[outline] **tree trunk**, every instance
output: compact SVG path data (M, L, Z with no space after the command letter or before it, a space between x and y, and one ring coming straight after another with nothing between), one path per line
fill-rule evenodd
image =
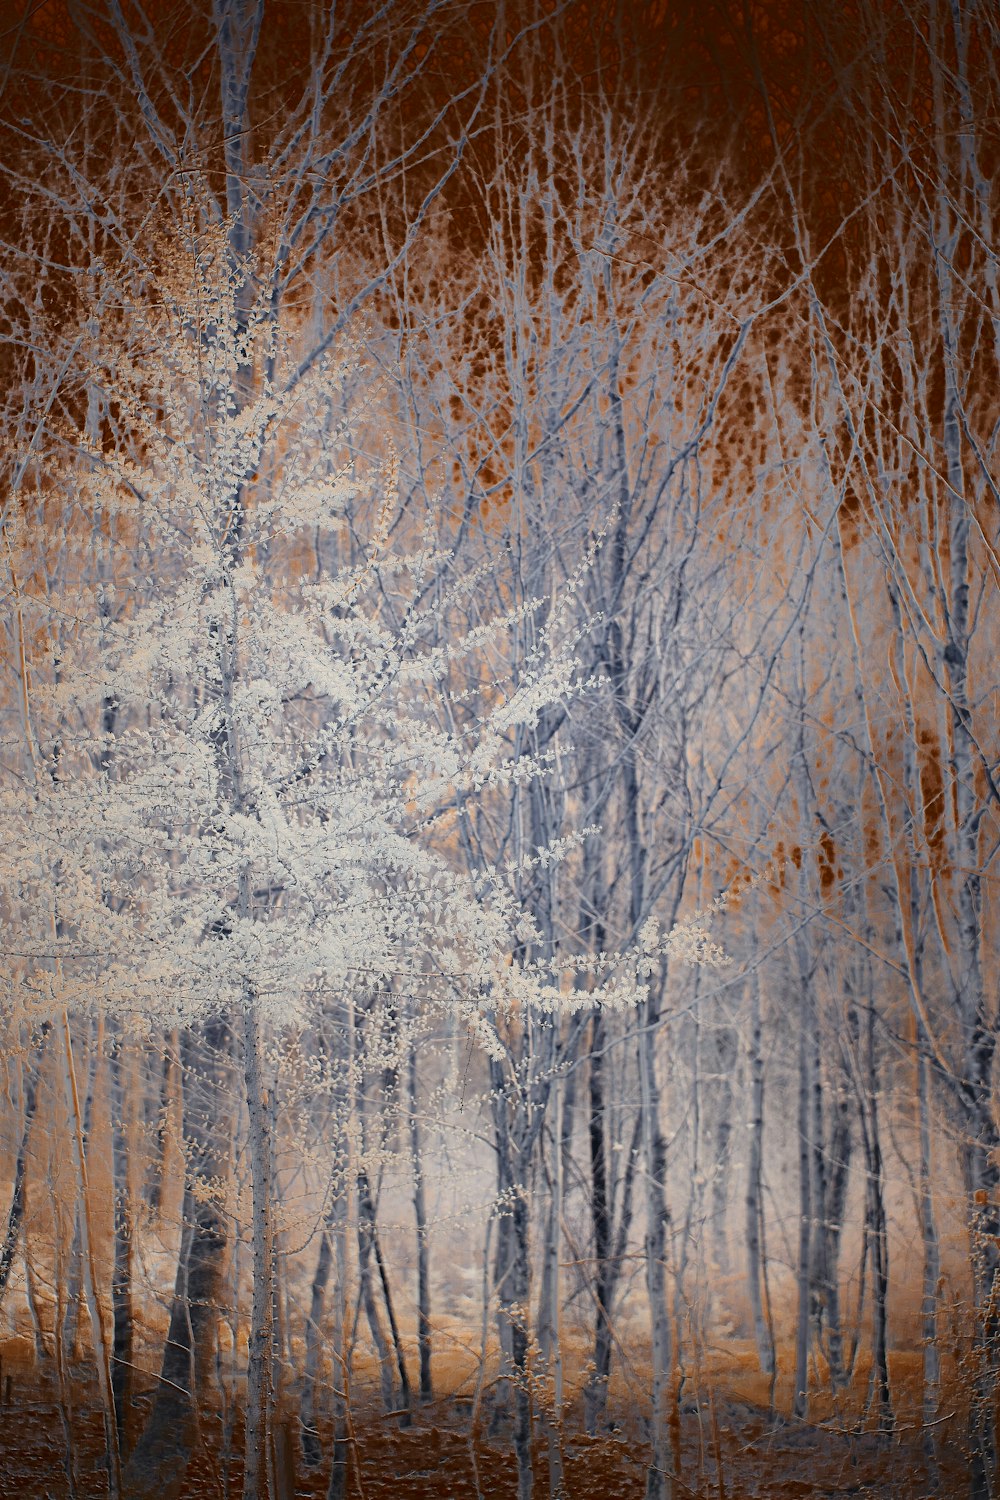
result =
M714 1100L714 1157L711 1182L711 1239L716 1267L725 1282L731 1275L730 1245L727 1229L732 1139L732 1117L734 1106L733 1077L736 1064L738 1043L728 1026L715 1034L716 1075L712 1092Z
M844 1367L842 1310L840 1296L839 1262L853 1142L851 1120L852 1098L843 1078L835 1103L835 1113L830 1152L832 1162L824 1220L827 1244L826 1255L826 1283L825 1296L827 1331L827 1354L832 1385L839 1390L846 1382Z
M940 1253L933 1201L928 1069L924 1038L921 1033L918 1038L917 1085L919 1112L919 1184L921 1233L923 1248L922 1300L922 1414L924 1426L923 1448L933 1478L936 1464L935 1421L937 1417L940 1388L940 1357L937 1341L937 1303L940 1274Z
M300 1425L303 1456L309 1466L319 1465L322 1454L316 1424L316 1387L323 1344L323 1318L326 1294L333 1258L329 1217L320 1230L320 1244L316 1269L311 1285L310 1306L305 1335L305 1354L302 1397L300 1404Z
M528 1361L530 1302L529 1226L527 1186L522 1179L524 1161L516 1127L512 1129L510 1115L512 1107L502 1067L496 1059L490 1058L490 1073L494 1099L498 1184L496 1275L498 1331L501 1349L501 1381L498 1385L498 1413L505 1393L512 1407L513 1437L518 1474L518 1500L532 1500L533 1476L531 1448L532 1416Z
M799 1179L799 1229L797 1259L797 1283L798 1303L796 1327L793 1399L793 1415L804 1420L808 1412L808 1361L811 1301L811 1275L812 1171L809 1047L808 1031L809 1009L805 997L808 969L800 957L799 970L800 987L798 1057L798 1157Z
M876 1406L878 1431L887 1435L893 1431L893 1417L887 1355L888 1334L887 1321L887 1300L889 1281L888 1243L884 1196L884 1170L881 1149L878 1103L878 1075L874 1031L874 1012L869 1008L865 1037L865 1100L867 1119L864 1137L867 1173L866 1216L866 1232L870 1247L872 1318L872 1359L871 1394Z
M74 1227L67 1284L66 1306L63 1323L63 1341L68 1359L72 1360L79 1357L80 1323L80 1311L83 1300L81 1203L77 1201L74 1213ZM93 1101L98 1057L98 1048L88 1048L90 1054L86 1095L83 1110L83 1147L85 1155L88 1149L92 1120ZM88 1022L88 1037L92 1028Z
M750 1021L750 1078L751 1086L745 1227L746 1231L748 1288L759 1364L762 1372L772 1376L775 1369L775 1349L765 1318L762 1294L763 1215L762 1178L765 1075L762 1048L760 999L758 974L755 968L750 977L751 1016Z
M133 1329L132 1285L133 1281L133 1220L129 1173L126 1110L128 1106L126 1080L124 1074L123 1043L119 1033L113 1037L110 1051L112 1134L112 1168L114 1203L114 1258L112 1284L113 1333L112 1386L117 1425L125 1457L130 1449L132 1422Z
M15 1165L13 1189L6 1230L0 1253L0 1307L5 1294L20 1235L24 1211L26 1160L32 1122L36 1112L41 1061L51 1025L47 1020L40 1028L38 1040L22 1073L23 1118Z
M104 1425L108 1458L109 1492L113 1500L123 1495L121 1453L112 1384L111 1353L107 1339L97 1277L96 1249L91 1218L91 1199L83 1117L78 1090L68 1015L64 1011L62 1016L64 1037L65 1085L73 1128L72 1136L80 1202L81 1252L81 1272L95 1350L98 1380L104 1406ZM95 1052L100 1052L100 1027Z
M515 1372L514 1387L514 1444L518 1473L518 1500L533 1500L533 1474L531 1448L532 1426L532 1406L528 1361L530 1290L529 1233L529 1208L524 1185L517 1185L513 1195L510 1244L511 1260L508 1280L509 1292L505 1314L510 1321L512 1355Z
M429 1246L424 1183L420 1121L418 1113L418 1080L416 1046L411 1042L409 1057L409 1128L413 1173L413 1199L416 1229L418 1349L419 1357L419 1390L421 1401L429 1400L433 1393L431 1370L431 1329L430 1306Z
M273 1406L273 1315L274 1311L273 1166L269 1100L263 1083L260 1023L256 1008L256 997L250 994L247 998L241 1019L244 1080L248 1111L252 1209L252 1295L248 1353L244 1459L243 1500L263 1500L269 1490L268 1465Z
M561 1239L563 1142L559 1108L562 1090L557 1084L554 1098L556 1121L551 1136L552 1168L546 1167L547 1195L538 1319L538 1343L547 1378L546 1396L541 1400L541 1419L545 1435L548 1454L550 1500L564 1500L565 1486L562 1445L563 1370L559 1320L560 1302L559 1248Z
M646 1182L645 1270L651 1321L652 1355L651 1394L651 1458L647 1477L646 1500L672 1500L677 1457L674 1440L673 1379L673 1350L666 1284L667 1226L669 1220L665 1190L666 1148L660 1123L660 1090L655 1056L656 1008L651 998L641 1004L638 1056L642 1118L642 1143Z
M348 1270L347 1202L345 1190L336 1201L333 1234L337 1272L337 1294L334 1301L331 1349L333 1364L333 1413L334 1417L331 1471L326 1500L346 1500L349 1446L348 1442L349 1374L346 1341L346 1293Z
M182 1232L169 1327L154 1401L145 1427L130 1458L124 1479L129 1500L159 1500L163 1475L183 1468L189 1461L197 1435L200 1409L207 1404L215 1367L216 1332L223 1291L227 1246L226 1218L218 1198L218 1182L229 1175L229 1122L218 1097L229 1085L231 1037L228 1021L221 1019L199 1028L187 1027L180 1037L183 1102L183 1133L190 1152L184 1195Z
M612 1344L610 1297L611 1266L610 1261L611 1216L607 1167L604 1085L604 1021L599 1009L592 1018L590 1054L588 1064L588 1130L591 1178L591 1210L595 1271L595 1319L593 1369L585 1390L585 1422L587 1433L595 1435L602 1421L606 1408Z

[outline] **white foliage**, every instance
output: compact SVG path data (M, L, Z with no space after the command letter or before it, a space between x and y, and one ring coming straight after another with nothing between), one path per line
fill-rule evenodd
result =
M397 461L391 451L380 475L383 491L360 566L337 532L352 499L353 466L340 409L354 351L324 355L303 374L295 327L277 327L251 272L227 270L226 236L217 229L162 247L157 270L113 271L118 313L85 350L86 375L114 397L127 438L108 451L74 433L44 479L82 511L107 560L96 572L85 558L73 583L72 630L62 634L58 671L31 683L38 747L31 776L4 790L3 921L11 984L38 1007L106 1008L124 1018L168 1025L251 1003L275 1024L293 1023L326 995L366 994L391 983L412 997L454 1005L488 1048L496 1045L484 1011L520 999L550 1004L544 982L510 967L517 917L509 902L479 888L427 833L429 814L462 790L534 775L534 767L509 758L509 729L533 721L551 695L572 690L573 662L557 657L496 707L473 744L440 731L426 707L452 659L511 628L506 617L439 651L418 612L404 607L401 629L384 623L376 583L403 601L443 558L423 545L384 557L390 519L397 515Z
M447 556L426 529L408 552L397 494L398 460L389 444L373 506L361 503L344 393L359 374L356 343L305 359L294 319L280 326L252 266L233 269L223 227L177 235L140 269L108 269L116 314L81 347L84 378L117 404L119 438L109 446L70 430L40 462L41 482L62 497L89 537L73 575L47 596L53 660L30 679L31 773L9 782L2 797L8 838L0 850L7 999L19 995L34 1007L105 1008L138 1025L170 1025L249 1005L277 1026L295 1025L334 996L348 1000L391 988L411 1002L450 1005L494 1057L502 1051L492 1020L528 1007L543 1012L641 1001L658 952L708 964L724 961L698 921L662 940L644 930L644 953L524 959L538 935L514 893L524 872L570 858L584 834L562 837L481 876L449 845L447 810L553 772L550 758L523 750L545 710L578 694L576 578L562 602L529 600L456 634L448 606L471 596L477 578L450 579ZM544 621L515 681L488 680L476 713L455 731L447 706L455 666L504 661L508 636L531 627L540 611ZM418 606L428 578L439 582ZM570 981L587 969L587 989Z

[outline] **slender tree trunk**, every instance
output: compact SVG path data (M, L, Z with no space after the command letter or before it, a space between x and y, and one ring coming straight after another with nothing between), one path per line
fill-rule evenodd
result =
M44 1022L39 1031L38 1039L26 1065L22 1071L22 1087L23 1109L22 1125L15 1164L13 1190L2 1247L0 1247L0 1307L6 1291L20 1235L25 1203L25 1176L29 1138L37 1104L40 1069L45 1046L51 1026L49 1022Z
M111 1352L107 1338L97 1276L96 1250L91 1215L92 1208L87 1159L84 1143L84 1126L75 1068L69 1019L64 1010L63 1020L66 1093L73 1125L72 1136L80 1200L81 1248L82 1278L94 1342L98 1380L104 1405L104 1424L108 1457L109 1492L113 1500L123 1495L121 1452L112 1383ZM96 1047L100 1051L100 1033Z
M362 1162L357 1173L359 1272L363 1307L380 1363L380 1382L384 1409L388 1412L396 1410L392 1366L394 1361L399 1375L401 1410L407 1423L410 1418L411 1401L409 1377L401 1342L387 1271L378 1235L376 1204L366 1163L369 1141L368 1106L363 1074L359 1075L356 1099L361 1128ZM378 1276L390 1331L388 1340L382 1325L373 1283L372 1260ZM361 1016L355 1015L355 1030L360 1033Z
M799 1011L798 1068L798 1156L799 1178L799 1227L797 1261L797 1281L798 1305L796 1326L793 1401L793 1415L804 1420L808 1412L808 1365L811 1289L812 1170L808 1007L805 996L807 969L800 959L799 978L801 989Z
M921 1231L923 1250L922 1296L922 1413L924 1426L923 1447L936 1486L936 1457L935 1428L940 1390L940 1357L937 1340L937 1304L940 1273L940 1253L933 1201L928 1068L923 1033L918 1037L917 1086L919 1113L919 1184Z
M181 1090L177 1077L179 1062L180 1043L178 1031L174 1029L167 1038L163 1055L161 1075L156 1093L157 1110L153 1136L154 1146L148 1160L145 1192L147 1201L152 1212L158 1215L161 1209L168 1134L175 1099Z
M300 1404L300 1423L303 1457L310 1467L319 1464L322 1454L316 1426L316 1388L323 1345L323 1318L326 1295L333 1259L329 1217L320 1230L320 1243L316 1268L311 1285L310 1308L306 1326L302 1398Z
M377 1356L383 1409L387 1414L395 1409L394 1387L390 1344L382 1325L374 1289L371 1261L375 1235L375 1214L368 1171L362 1166L357 1173L358 1213L358 1265L361 1300Z
M419 1391L421 1400L429 1400L433 1393L431 1370L431 1339L429 1245L424 1179L421 1131L418 1110L418 1079L416 1045L411 1041L408 1067L410 1144L413 1169L413 1199L416 1229L418 1349L419 1359Z
M337 1273L337 1292L334 1300L331 1339L331 1351L333 1363L333 1434L330 1478L326 1500L345 1500L347 1489L349 1448L348 1431L349 1403L349 1366L346 1341L346 1295L348 1272L347 1196L346 1191L337 1197L333 1229L333 1236Z
M215 1366L217 1324L223 1299L227 1246L226 1218L219 1200L218 1183L226 1179L230 1171L229 1129L219 1095L230 1083L231 1034L227 1020L221 1019L198 1029L187 1027L180 1036L183 1102L183 1135L190 1151L182 1214L183 1225L169 1327L153 1404L145 1427L131 1455L125 1477L128 1500L159 1500L163 1472L185 1468L197 1437L199 1413L208 1402Z
M749 1294L758 1358L762 1372L772 1376L775 1368L775 1351L765 1318L762 1294L762 1234L763 1212L762 1179L765 1075L763 1056L759 980L755 968L750 977L750 1082L751 1086L745 1227L747 1247L747 1269Z
M347 1441L346 1404L347 1372L345 1356L345 1312L347 1291L346 1234L350 1172L348 1161L331 1179L329 1205L321 1231L319 1253L311 1289L309 1317L307 1321L303 1389L300 1410L302 1450L307 1465L318 1465L323 1455L317 1431L316 1392L327 1336L325 1322L330 1277L336 1262L337 1277L331 1312L329 1341L332 1364L334 1427L330 1495L333 1500L342 1500L346 1485ZM331 1114L334 1131L344 1133L349 1106L348 1059L342 1056L337 1060L343 1065L335 1085ZM345 1050L351 1051L353 1030L344 1005L340 1004L337 1027Z
M77 1500L77 1463L75 1447L71 1384L62 1335L63 1325L63 1281L66 1240L64 1217L58 1196L54 1200L54 1266L56 1286L56 1303L53 1315L53 1339L58 1388L59 1409L64 1451L63 1466L66 1476L69 1500Z
M675 1330L685 1329L688 1336L683 1346L679 1335L674 1353L677 1375L675 1401L683 1403L688 1376L686 1345L691 1349L694 1384L697 1389L704 1334L705 1314L703 1288L699 1283L704 1245L701 1229L704 1222L705 1178L702 1169L702 1110L703 1098L700 1061L701 1029L697 1006L698 974L696 970L694 978L694 997L689 1021L691 1032L691 1065L687 1094L687 1116L690 1141L690 1166L686 1174L689 1184L683 1222L680 1226L674 1281L673 1308L673 1326ZM694 1290L689 1289L687 1278L693 1250L695 1259Z
M533 1473L531 1449L532 1425L532 1409L528 1355L530 1299L529 1224L529 1206L523 1185L519 1185L513 1196L511 1219L511 1258L507 1315L511 1325L512 1356L515 1371L514 1394L514 1445L518 1471L518 1500L533 1500Z
M819 1025L814 1028L812 1059L813 1202L812 1293L813 1314L817 1347L826 1354L832 1389L837 1390L844 1384L843 1347L839 1291L839 1249L847 1187L851 1142L850 1114L851 1096L844 1080L838 1085L827 1147L827 1110L825 1106Z
M505 1391L512 1410L514 1446L518 1472L518 1500L532 1500L533 1474L531 1447L532 1413L528 1360L530 1303L529 1220L526 1183L521 1179L524 1163L516 1126L511 1126L510 1114L512 1107L501 1064L491 1057L490 1070L494 1098L498 1183L498 1212L496 1264L497 1314L502 1366L498 1393Z
M260 1025L255 996L248 994L241 1019L243 1067L248 1113L248 1139L251 1170L252 1222L252 1280L251 1319L248 1344L247 1389L245 1428L243 1500L263 1500L269 1491L268 1464L273 1407L273 1322L274 1304L273 1181L269 1099L263 1083Z
M386 1265L378 1233L373 1199L371 1201L371 1225L372 1247L377 1265L390 1332L400 1386L401 1425L410 1426L412 1404L411 1387Z
M75 1209L73 1237L71 1247L66 1303L63 1326L63 1340L68 1358L72 1360L79 1357L80 1332L80 1311L84 1300L83 1289L81 1204L78 1198ZM88 1046L89 1056L87 1087L83 1110L83 1146L85 1155L88 1149L92 1120L93 1103L98 1057L98 1048ZM88 1037L91 1030L88 1022Z
M738 1053L738 1042L731 1026L718 1027L714 1035L715 1073L712 1091L714 1103L714 1157L711 1182L711 1239L716 1267L723 1280L727 1281L731 1274L730 1244L727 1229L732 1138L732 1118L734 1106L734 1076Z
M605 1033L603 1018L599 1009L592 1018L589 1062L588 1122L591 1180L591 1209L595 1270L595 1320L593 1369L585 1389L585 1423L587 1432L594 1436L602 1422L606 1408L612 1344L610 1297L611 1268L610 1263L611 1214L607 1166L603 1052Z
M562 1199L562 1132L560 1118L561 1088L557 1084L554 1096L556 1124L551 1136L552 1167L546 1169L547 1193L538 1320L538 1337L539 1351L547 1374L548 1386L541 1408L541 1419L546 1439L549 1473L549 1493L552 1500L563 1500L565 1485L562 1449L563 1372L559 1321L560 1301L559 1251L561 1236Z
M840 1253L853 1141L851 1120L852 1100L846 1079L842 1079L835 1103L835 1113L831 1144L831 1174L829 1180L825 1218L827 1239L826 1281L827 1346L831 1383L836 1390L845 1385L842 1312L840 1294Z
M884 1170L881 1147L878 1101L878 1073L874 1031L874 1012L869 1008L864 1051L864 1080L867 1121L865 1135L867 1178L867 1234L870 1246L872 1319L872 1396L876 1406L878 1432L888 1434L893 1430L893 1416L888 1366L888 1340L887 1303L889 1280L888 1242L884 1195Z
M673 1379L673 1350L666 1282L667 1234L668 1214L665 1190L666 1148L660 1123L660 1092L655 1053L655 1007L649 999L641 1005L638 1055L643 1154L646 1178L646 1205L645 1263L647 1290L651 1316L652 1360L651 1387L651 1458L647 1477L646 1500L672 1500L677 1455L674 1440Z
M133 1220L129 1173L126 1110L129 1105L121 1035L114 1035L110 1049L114 1215L114 1258L112 1284L113 1337L112 1385L116 1418L123 1451L126 1457L130 1446L132 1422L133 1333L134 1329L132 1299L133 1271Z

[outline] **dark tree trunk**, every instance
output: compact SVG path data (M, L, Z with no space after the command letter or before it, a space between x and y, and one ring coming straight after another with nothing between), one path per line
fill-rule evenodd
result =
M225 1214L217 1200L216 1180L228 1176L230 1126L224 1099L230 1080L231 1032L227 1021L221 1019L202 1028L186 1028L181 1037L184 1136L191 1150L184 1195L183 1226L169 1327L153 1404L147 1422L130 1458L125 1477L128 1500L159 1500L164 1475L189 1462L197 1435L200 1409L206 1404L214 1373L217 1325L223 1297L228 1238Z
M585 1429L592 1435L597 1432L606 1408L612 1344L611 1311L611 1211L607 1168L604 1081L604 1022L599 1010L592 1019L589 1064L588 1120L591 1178L591 1209L595 1270L594 1295L596 1304L593 1367L585 1392Z
M132 1299L133 1271L133 1220L128 1165L128 1142L126 1113L128 1088L124 1072L123 1045L121 1035L114 1035L110 1051L114 1212L114 1257L112 1283L113 1327L112 1386L116 1417L123 1454L127 1458L130 1445L132 1422L133 1333L134 1329Z
M40 1029L38 1040L27 1063L24 1074L22 1127L15 1164L13 1189L3 1244L0 1248L0 1306L7 1287L20 1236L24 1212L25 1192L25 1175L29 1138L37 1104L40 1067L45 1046L51 1027L49 1022L44 1022Z
M413 1172L413 1197L416 1231L417 1267L417 1301L419 1372L419 1391L421 1400L429 1400L433 1393L431 1370L431 1339L429 1246L418 1100L417 1056L415 1044L411 1042L409 1057L408 1081L409 1091L409 1127Z
M763 1209L762 1178L765 1075L762 1042L759 979L755 969L750 978L751 1018L750 1053L750 1078L751 1086L749 1147L748 1154L745 1227L746 1231L748 1288L757 1350L761 1371L772 1376L775 1370L775 1348L765 1316L762 1293L763 1275Z

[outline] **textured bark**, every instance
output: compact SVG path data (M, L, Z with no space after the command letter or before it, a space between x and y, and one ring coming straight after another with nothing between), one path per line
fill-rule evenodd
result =
M941 1270L940 1251L933 1200L928 1068L924 1037L920 1036L917 1062L917 1087L919 1114L919 1203L923 1256L922 1279L922 1414L924 1425L924 1453L935 1479L936 1446L935 1437L940 1391L940 1356L937 1340L937 1304Z
M392 1355L389 1340L383 1327L374 1288L372 1265L372 1254L375 1236L375 1212L367 1170L363 1168L357 1173L358 1215L357 1237L358 1243L358 1267L361 1302L375 1348L379 1366L379 1376L383 1409L387 1414L395 1409L394 1386L392 1371Z
M30 1134L37 1106L39 1078L42 1059L51 1025L46 1021L39 1030L39 1037L23 1070L23 1106L22 1125L15 1162L13 1187L5 1234L0 1252L0 1307L3 1301L20 1236L25 1204L25 1175Z
M673 1399L673 1352L666 1275L668 1213L665 1190L666 1148L662 1133L660 1091L655 1052L655 1008L650 999L641 1006L638 1052L643 1155L646 1179L645 1272L651 1322L652 1361L651 1382L651 1454L646 1487L646 1500L672 1500L678 1454L675 1443L676 1403Z
M503 1070L498 1060L490 1058L490 1072L493 1085L496 1132L498 1220L496 1262L497 1321L501 1348L501 1371L503 1384L499 1387L497 1414L509 1400L513 1423L513 1436L518 1476L518 1500L531 1500L534 1480L531 1447L532 1414L528 1364L530 1300L529 1223L526 1186L522 1178L524 1165L523 1148L517 1128L511 1129L510 1113L520 1111L508 1101Z
M223 1301L228 1242L226 1219L218 1200L215 1180L228 1178L230 1126L218 1097L230 1084L230 1028L224 1019L199 1028L187 1027L180 1036L184 1136L190 1151L183 1206L183 1224L168 1332L152 1408L126 1469L125 1482L129 1500L158 1500L165 1473L182 1471L192 1454L197 1435L200 1409L209 1403L214 1376L218 1321Z
M62 1337L68 1359L79 1358L80 1334L80 1314L83 1301L82 1231L80 1218L81 1206L78 1200L74 1212L74 1229L71 1247L65 1311L63 1319ZM86 1154L90 1138L95 1084L98 1061L98 1050L96 1046L88 1046L89 1062L86 1094L83 1107L83 1147ZM92 1034L92 1028L88 1022L87 1031L88 1039Z
M345 1293L348 1271L346 1201L340 1197L333 1231L338 1287L333 1310L331 1348L334 1371L333 1407L334 1413L330 1479L327 1494L327 1500L345 1500L347 1489L349 1448L348 1439L348 1363L345 1336Z
M80 1205L81 1238L80 1242L82 1279L94 1343L98 1381L104 1408L103 1415L108 1458L109 1493L112 1500L118 1500L123 1494L121 1451L112 1382L111 1362L112 1356L106 1332L97 1274L97 1264L92 1221L92 1206L82 1110L78 1090L69 1018L63 1011L63 1027L66 1095L72 1123L72 1137ZM100 1051L102 1032L99 1024L96 1051Z
M262 1048L254 995L250 995L241 1020L243 1067L247 1103L252 1202L252 1293L248 1351L244 1457L243 1500L262 1500L269 1490L268 1473L273 1413L274 1297L273 1161L269 1102L262 1075Z
M887 1303L889 1284L888 1240L884 1193L884 1174L878 1102L878 1067L874 1031L874 1013L869 1009L864 1046L865 1129L864 1136L867 1176L866 1211L866 1230L870 1248L872 1321L872 1363L870 1399L875 1403L879 1433L892 1433L894 1423L888 1365L888 1314Z
M852 1122L852 1099L844 1080L835 1099L835 1113L830 1150L831 1163L823 1222L826 1241L825 1268L826 1279L824 1295L828 1360L831 1382L837 1389L845 1384L842 1312L840 1294L840 1250L845 1214L853 1143Z
M808 1415L808 1365L811 1289L812 1171L808 1007L803 996L799 1006L798 1065L798 1182L799 1190L797 1259L796 1263L797 1301L793 1395L793 1414L802 1420ZM807 981L804 966L800 960L799 981L804 988Z
M587 1433L596 1434L606 1409L612 1345L611 1310L611 1218L607 1169L603 1047L605 1038L603 1019L599 1010L592 1019L588 1071L588 1132L591 1179L591 1212L595 1268L594 1290L596 1309L594 1340L593 1367L585 1392L585 1422Z
M417 1267L417 1326L419 1369L419 1393L422 1400L429 1400L433 1393L431 1370L431 1354L432 1350L430 1304L429 1239L424 1181L421 1129L418 1111L418 1089L417 1056L415 1044L411 1043L408 1067L409 1109L409 1129L413 1176L413 1199L416 1233Z
M129 1160L126 1112L128 1108L129 1088L125 1070L121 1036L115 1035L110 1049L114 1218L114 1251L112 1285L113 1331L112 1384L116 1418L123 1453L127 1458L132 1436L132 1380L134 1363L133 1336L134 1325L132 1292L133 1278L133 1218L129 1172Z
M775 1370L775 1355L774 1344L765 1316L762 1293L763 1219L762 1181L765 1073L762 1045L759 981L756 967L750 977L751 1018L750 1023L750 1106L745 1228L747 1248L747 1270L749 1297L759 1364L764 1373L773 1375Z
M512 1361L516 1372L514 1386L514 1421L513 1438L518 1474L518 1500L533 1500L533 1472L531 1447L532 1431L532 1406L528 1364L528 1320L530 1305L529 1208L524 1188L516 1188L513 1196L510 1240L511 1256L508 1274L509 1296L506 1312L511 1324Z
M333 1259L329 1219L320 1229L318 1258L310 1292L310 1306L305 1331L305 1358L303 1372L303 1388L299 1411L302 1450L307 1465L314 1466L320 1462L322 1454L316 1423L316 1389L323 1346L323 1325L326 1296Z
M561 1434L562 1424L563 1386L562 1354L560 1332L560 1280L559 1253L563 1204L562 1160L563 1143L559 1117L562 1092L557 1089L555 1099L556 1128L551 1132L551 1165L543 1158L547 1189L542 1250L542 1268L537 1325L539 1350L547 1381L547 1388L540 1402L540 1418L547 1448L550 1500L564 1500L565 1484Z

